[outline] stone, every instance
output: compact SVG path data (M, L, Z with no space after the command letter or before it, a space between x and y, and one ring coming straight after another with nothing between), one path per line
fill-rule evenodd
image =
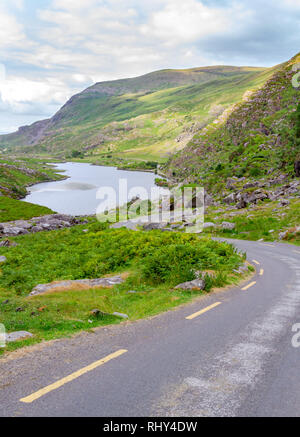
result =
M204 280L202 279L195 279L195 280L183 283L176 286L175 289L190 290L204 290L205 286L206 285Z
M19 340L23 340L27 338L33 337L33 334L29 332L25 331L18 331L7 334L6 334L5 338L6 342L11 343L9 342L14 342Z
M229 194L227 197L225 197L223 201L225 202L223 203L230 204L235 203L236 199L236 194L234 193Z
M94 309L90 312L91 314L92 315L96 317L100 315L101 315L105 314L98 309Z
M290 205L290 201L286 199L281 199L280 202L280 204L282 207Z
M15 311L18 312L23 312L24 310L24 308L22 307L18 307L18 309L17 307Z
M235 223L225 222L224 221L221 225L221 228L225 230L234 230L236 226Z
M58 291L64 291L78 289L107 288L111 288L116 285L120 284L124 282L123 278L120 276L112 276L112 277L92 279L71 280L59 281L54 282L46 284L40 284L35 287L28 296L34 296L42 294L47 292Z
M130 290L126 293L129 294L135 294L139 292L134 290Z
M14 247L18 245L16 244L18 243L12 242L9 240L2 240L4 241L0 241L0 247Z
M114 312L113 315L124 319L129 319L129 316L127 314L123 314L118 312Z
M203 226L203 229L212 228L216 227L216 224L212 222L205 222Z
M164 228L169 224L166 223L148 223L143 226L144 230L148 231L155 230L160 230Z
M28 232L28 231L22 228L18 227L3 227L3 228L2 232L4 235L15 236L23 234L27 234Z
M35 217L29 220L18 220L4 223L0 223L0 234L10 236L14 236L44 231L47 230L49 231L63 228L67 228L74 225L79 224L87 223L88 221L62 214L53 214L39 217Z
M7 260L8 259L4 256L0 256L0 263L5 263Z

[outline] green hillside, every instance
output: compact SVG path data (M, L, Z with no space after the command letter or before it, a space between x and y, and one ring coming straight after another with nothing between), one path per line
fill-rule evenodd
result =
M31 126L20 128L18 132L8 135L0 136L0 147L9 152L28 153L65 158L80 156L92 161L117 164L154 160L162 163L173 153L184 148L196 132L212 121L235 103L241 101L246 91L260 88L275 70L249 67L235 67L217 66L185 70L164 70L136 78L98 83L73 97L50 119L35 123Z
M237 105L233 111L226 117L222 117L216 122L197 132L184 150L174 155L167 164L165 170L170 176L176 179L205 185L209 191L221 198L230 193L230 185L228 178L240 179L241 188L245 183L245 179L271 179L281 174L293 177L295 173L295 165L300 159L300 119L299 90L292 86L292 79L295 74L292 67L300 61L300 53L290 61L280 66L262 88Z

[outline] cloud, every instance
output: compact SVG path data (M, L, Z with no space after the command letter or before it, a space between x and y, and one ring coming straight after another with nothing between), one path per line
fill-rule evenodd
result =
M172 44L180 44L195 41L204 36L222 34L227 31L228 27L232 24L232 18L229 11L225 8L209 7L195 0L185 0L184 2L180 0L172 0L167 3L164 9L154 12L147 24L141 26L141 32L147 35L153 35L166 41Z
M184 68L215 64L250 65L263 65L270 66L286 60L298 51L300 46L300 0L284 0L280 2L255 0L156 0L45 0L39 1L1 0L0 13L0 59L6 64L7 74L5 84L0 85L0 124L4 116L3 107L13 118L23 113L26 120L34 114L39 118L51 115L65 102L66 98L97 81L135 76L163 68Z
M5 3L0 6L0 49L6 47L10 47L19 46L25 38L25 35L23 30L23 26L17 21L16 17L5 8Z

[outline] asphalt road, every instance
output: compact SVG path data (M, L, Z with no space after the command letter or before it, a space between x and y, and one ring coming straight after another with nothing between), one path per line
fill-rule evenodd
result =
M249 262L256 261L257 274L246 283L236 288L213 293L190 304L151 319L103 328L94 333L84 333L71 339L65 339L33 347L30 351L20 352L0 361L0 416L119 416L123 417L142 416L300 416L300 348L292 347L292 327L300 321L300 248L290 245L235 241L238 248L247 252ZM208 310L191 319L185 318L211 306Z

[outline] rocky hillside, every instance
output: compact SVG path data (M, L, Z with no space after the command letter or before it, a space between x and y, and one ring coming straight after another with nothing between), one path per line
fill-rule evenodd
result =
M137 78L98 83L71 98L51 119L41 121L29 126L21 127L18 132L0 137L0 148L13 152L49 154L59 157L86 157L90 159L105 160L113 164L114 160L147 160L164 161L173 152L186 146L196 132L212 121L235 103L240 101L247 90L259 88L273 73L274 69L217 66L184 70L165 70L142 76Z
M243 102L236 105L233 109L205 128L198 131L185 149L171 158L164 169L168 176L176 180L203 185L220 200L229 203L233 203L240 207L244 207L248 204L261 200L298 192L298 181L290 183L292 178L300 176L300 120L299 89L293 88L292 79L295 74L292 67L300 62L300 53L290 61L282 65L258 91L246 95Z
M27 187L28 187L37 183L60 179L63 177L55 173L55 169L34 159L11 158L5 159L0 159L0 195L17 199L24 197L27 193ZM0 215L1 213L1 207L0 209Z

